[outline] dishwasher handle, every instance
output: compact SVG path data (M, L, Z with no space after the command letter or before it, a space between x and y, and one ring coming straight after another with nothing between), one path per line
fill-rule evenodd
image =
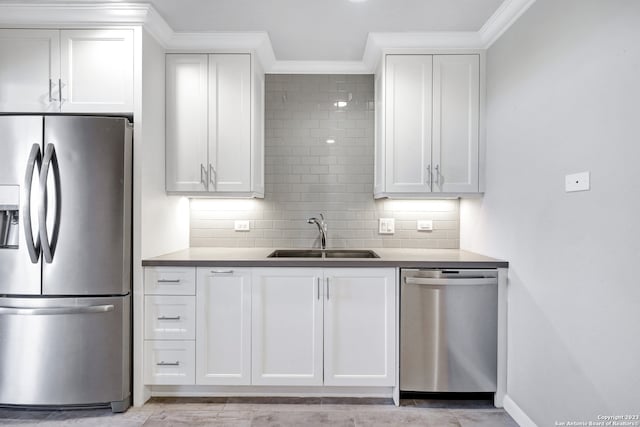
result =
M431 285L435 286L446 285L462 285L466 286L483 285L497 285L497 278L429 278L409 277L405 277L404 280L407 285Z

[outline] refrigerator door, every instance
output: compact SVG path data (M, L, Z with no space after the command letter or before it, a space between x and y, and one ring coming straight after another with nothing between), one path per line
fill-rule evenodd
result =
M129 403L130 391L130 295L119 297L89 298L0 298L0 403L7 405L34 405L47 406L70 405L110 405L117 411L125 410Z
M44 152L40 177L41 187L47 189L43 196L39 218L43 257L43 268L42 295L110 295L125 294L130 291L131 265L131 185L132 163L131 130L127 120L123 118L68 116L46 116L44 120Z
M41 293L40 266L40 251L38 245L38 235L37 206L31 200L37 203L38 177L38 162L41 151L43 124L43 116L0 116L0 210L6 208L5 212L10 212L18 206L18 224L14 231L18 236L5 236L8 244L0 248L0 294L32 295ZM13 218L15 222L15 211Z

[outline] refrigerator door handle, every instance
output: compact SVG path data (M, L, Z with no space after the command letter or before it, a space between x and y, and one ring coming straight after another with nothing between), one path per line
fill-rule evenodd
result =
M60 204L57 199L60 191L58 166L55 148L54 144L49 143L46 147L44 157L42 163L42 169L40 175L40 182L41 200L39 208L39 228L40 240L44 259L48 263L52 263L55 247L55 242L58 234L59 222ZM52 167L54 176L56 196L56 205L53 228L50 240L47 228L47 183L50 165Z
M37 166L38 173L40 173L42 158L39 144L33 144L30 153L27 164L24 183L24 216L23 221L27 248L32 263L38 263L41 251L39 234L34 238L31 220L31 196L33 176L34 170Z
M114 311L115 308L113 304L108 304L104 305L81 306L73 307L57 307L51 308L29 307L12 307L0 306L0 315L58 315L77 314L100 313L104 313Z

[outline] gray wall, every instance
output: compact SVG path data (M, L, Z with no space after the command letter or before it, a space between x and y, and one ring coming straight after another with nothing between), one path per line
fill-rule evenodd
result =
M636 0L538 0L488 51L488 101L486 193L483 200L461 202L461 247L509 260L509 300L508 395L539 426L550 426L556 421L596 421L598 415L638 414L640 407L640 281L636 268L640 260L640 187L638 183L640 72L640 3ZM564 193L564 174L591 170L591 192Z
M266 82L265 200L191 200L191 246L292 247L309 247L317 244L317 228L306 223L306 218L324 213L328 223L328 247L368 247L455 248L459 247L459 204L457 200L423 201L373 201L374 130L374 87L372 75L267 75ZM396 233L392 235L378 235L379 217L392 217L396 219ZM434 219L434 230L430 232L416 232L417 219ZM234 232L233 221L237 219L251 220L251 232ZM347 101L346 107L336 107L337 101ZM328 137L335 140L335 144L326 144Z

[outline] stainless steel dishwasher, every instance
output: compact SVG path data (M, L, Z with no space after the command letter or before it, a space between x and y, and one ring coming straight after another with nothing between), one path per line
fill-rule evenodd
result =
M495 392L497 380L497 323L498 275L496 269L445 269L433 270L401 269L400 371L400 387L401 391L426 392Z

